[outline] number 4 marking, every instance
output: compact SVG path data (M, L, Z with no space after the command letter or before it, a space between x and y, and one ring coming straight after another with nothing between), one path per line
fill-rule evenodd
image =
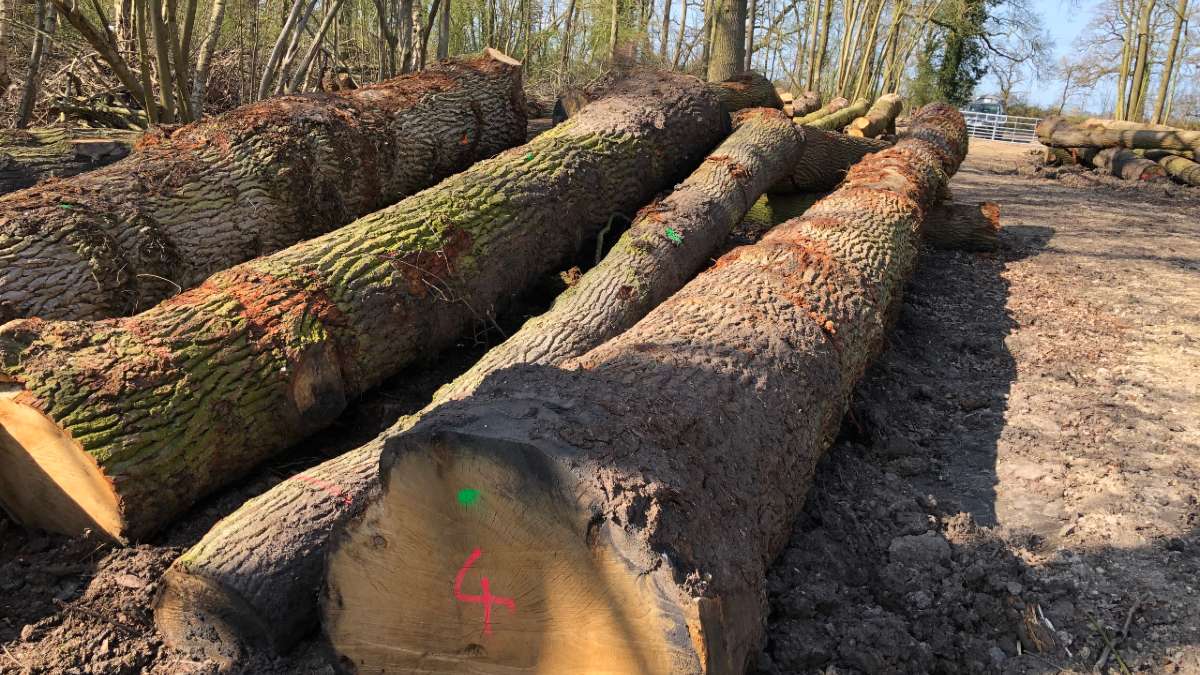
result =
M454 586L454 595L457 600L466 603L475 603L482 604L484 609L484 634L491 634L491 615L493 605L502 605L508 608L511 613L515 611L515 603L512 598L493 595L490 590L489 577L481 576L481 587L482 593L478 595L466 594L462 593L462 585L468 571L475 562L482 556L481 548L475 548L457 574Z

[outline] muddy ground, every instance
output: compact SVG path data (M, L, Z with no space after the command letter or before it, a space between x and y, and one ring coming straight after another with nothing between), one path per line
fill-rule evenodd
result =
M770 625L756 669L762 673L1087 673L1100 661L1104 672L1200 673L1200 251L1200 189L1123 183L1072 170L1034 171L1025 147L978 141L952 186L957 199L1001 203L1004 247L997 255L925 251L886 352L862 383L840 438L823 463L791 541L770 574ZM401 414L417 409L439 384L467 367L498 335L479 334L432 367L405 374L362 401L333 428L254 478L212 499L155 542L129 549L23 531L0 514L0 673L202 673L215 668L167 650L154 633L148 606L159 576L171 560L238 504L299 470L368 439ZM328 672L311 643L287 658L257 661L249 672ZM552 298L553 286L534 294L500 323L510 329Z

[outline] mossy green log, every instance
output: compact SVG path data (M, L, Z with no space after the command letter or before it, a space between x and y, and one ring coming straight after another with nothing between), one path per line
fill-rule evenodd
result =
M852 168L841 188L797 218L778 227L756 244L734 249L623 333L560 367L522 364L491 374L469 397L441 405L404 433L384 432L379 486L359 515L333 537L322 592L322 632L339 660L358 672L605 673L743 673L759 650L768 611L765 586L768 567L789 537L822 454L835 437L857 381L883 347L890 318L899 310L905 282L915 267L922 219L964 157L967 143L964 119L952 106L934 105L916 113L907 136ZM466 486L482 495L476 507L462 508L452 496Z
M286 650L316 623L317 605L313 589L319 586L327 540L335 525L353 516L374 488L380 445L372 443L305 471L253 499L218 523L203 539L178 559L163 577L155 609L156 625L169 646L233 665L248 651L263 645L278 653ZM805 154L804 132L778 110L752 109L735 114L736 129L669 195L646 206L604 259L562 294L545 314L533 318L461 376L439 390L426 411L447 400L465 397L490 373L520 363L556 364L583 353L625 330L679 288L708 263L755 198L787 172L795 158ZM400 422L400 427L413 423L417 416Z
M32 186L44 179L68 177L110 164L128 155L133 144L142 132L113 129L51 127L45 128L0 130L0 194Z
M848 106L826 116L804 123L814 128L839 132L855 119L865 114L868 110L870 103L866 98L860 98Z
M692 169L729 129L717 98L697 78L649 71L622 82L568 122L396 204L328 234L218 273L197 287L134 317L90 322L12 321L0 328L0 379L8 384L0 399L0 503L22 523L77 535L88 529L119 541L137 540L155 531L207 493L240 477L262 460L332 422L352 399L415 360L431 357L567 257L618 213L629 214Z
M525 141L525 112L520 63L489 49L484 55L443 62L427 70L348 92L308 94L267 99L182 127L160 127L144 135L130 156L106 167L4 196L0 201L0 321L21 317L52 319L94 319L132 315L231 266L330 231L425 188L481 159Z

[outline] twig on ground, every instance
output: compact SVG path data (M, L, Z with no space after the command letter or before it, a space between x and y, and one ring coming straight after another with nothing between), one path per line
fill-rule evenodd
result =
M29 670L28 666L27 666L13 656L6 645L3 645L3 649L6 656L23 671Z

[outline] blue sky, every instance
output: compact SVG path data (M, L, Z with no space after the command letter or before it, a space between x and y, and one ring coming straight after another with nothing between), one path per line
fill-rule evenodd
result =
M1032 0L1031 6L1042 15L1043 23L1050 35L1053 52L1051 62L1056 63L1060 57L1072 49L1078 36L1084 31L1092 16L1093 9L1099 0ZM1030 82L1018 87L1018 92L1021 97L1041 105L1056 104L1061 93L1061 83L1054 79L1048 79L1036 83ZM979 84L976 91L977 95L995 93L997 89L995 81L989 73Z

